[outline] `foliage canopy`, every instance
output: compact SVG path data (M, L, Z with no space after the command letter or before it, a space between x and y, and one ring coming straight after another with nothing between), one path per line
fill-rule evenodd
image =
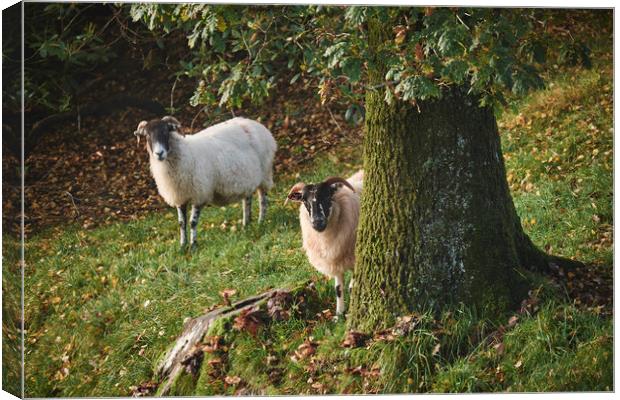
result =
M193 105L215 105L239 108L245 99L258 103L268 95L278 79L287 78L292 86L301 79L315 85L323 103L335 98L342 99L352 104L360 103L367 84L368 36L367 19L374 15L391 27L392 37L381 45L383 53L389 55L385 61L389 68L382 85L387 103L399 99L413 102L442 96L442 87L453 85L466 85L472 93L478 94L485 105L504 101L506 92L522 94L530 89L543 86L541 74L548 61L589 64L587 48L560 24L566 16L557 10L525 9L445 8L342 6L252 6L192 4L167 5L161 4L133 4L130 11L133 21L143 21L151 30L166 33L180 30L185 33L192 59L181 61L182 74L200 79L192 101ZM356 118L356 108L350 108L347 117Z

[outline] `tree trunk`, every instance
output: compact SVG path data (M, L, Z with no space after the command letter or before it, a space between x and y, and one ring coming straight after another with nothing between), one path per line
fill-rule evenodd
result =
M384 100L384 91L380 89L369 90L366 96L367 117L364 141L364 162L365 176L357 250L357 262L349 318L350 327L355 330L368 331L390 325L396 316L415 311L438 309L463 303L489 315L499 315L521 300L526 294L527 282L518 271L520 267L538 271L548 268L549 257L535 247L523 231L509 192L496 122L492 109L479 107L477 99L460 87L444 91L442 99L417 102L417 107L400 100L389 106ZM369 83L377 88L384 80L386 70L380 48L390 34L386 24L372 19L369 23L369 49L374 51L369 60Z

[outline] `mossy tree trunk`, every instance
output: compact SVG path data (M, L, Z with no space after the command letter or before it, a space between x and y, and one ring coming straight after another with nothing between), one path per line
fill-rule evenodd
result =
M389 25L376 20L369 21L369 48L374 51L369 61L369 81L378 89L369 90L366 96L366 132L364 140L364 160L365 178L357 250L357 262L348 323L352 329L367 331L387 326L399 315L431 308L438 309L462 303L492 315L504 312L524 297L527 285L517 269L545 270L551 258L537 249L523 231L509 192L496 121L492 109L479 107L477 99L461 88L445 90L441 99L418 102L417 106L398 100L389 106L384 99L384 90L380 88L386 72L380 45L390 37Z

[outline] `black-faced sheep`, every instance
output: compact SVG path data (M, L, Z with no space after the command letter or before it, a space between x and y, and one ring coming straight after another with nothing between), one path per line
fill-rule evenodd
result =
M355 248L357 227L359 221L360 199L363 183L363 171L359 171L347 180L337 177L329 178L318 184L305 184L301 182L293 185L286 199L300 203L300 222L304 249L311 264L320 272L335 279L335 286L337 302L336 309L336 315L341 315L345 312L344 293L344 273L348 270L352 270L355 265Z
M214 205L223 206L242 199L243 205L243 225L250 223L251 195L257 190L260 204L259 223L264 219L267 203L266 193L273 187L272 168L277 145L270 131L258 122L243 118L236 118L217 124L192 135L185 136L180 133L180 122L173 117L167 116L161 119L140 122L134 134L139 138L146 137L146 148L149 154L150 168L160 194L167 204L177 208L180 228L180 243L183 248L186 244L186 214L188 204L192 205L190 222L191 226L191 234L190 241L192 248L196 248L196 229L201 208L206 205Z

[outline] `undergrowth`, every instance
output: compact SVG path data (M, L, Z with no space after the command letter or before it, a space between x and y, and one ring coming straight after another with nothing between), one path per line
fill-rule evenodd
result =
M464 307L444 314L438 320L429 314L411 316L407 323L401 323L400 328L376 333L358 347L347 347L343 342L347 337L344 324L320 318L300 321L294 318L285 322L274 322L255 336L246 332L231 331L225 335L225 342L230 344L226 357L225 375L231 384L222 384L222 377L208 378L209 368L205 368L196 384L187 383L185 394L299 394L362 393L471 392L612 390L613 375L612 320L602 321L595 314L583 312L565 302L557 302L562 297L554 287L546 286L537 291L535 306L516 317L512 325L498 325L479 316Z

